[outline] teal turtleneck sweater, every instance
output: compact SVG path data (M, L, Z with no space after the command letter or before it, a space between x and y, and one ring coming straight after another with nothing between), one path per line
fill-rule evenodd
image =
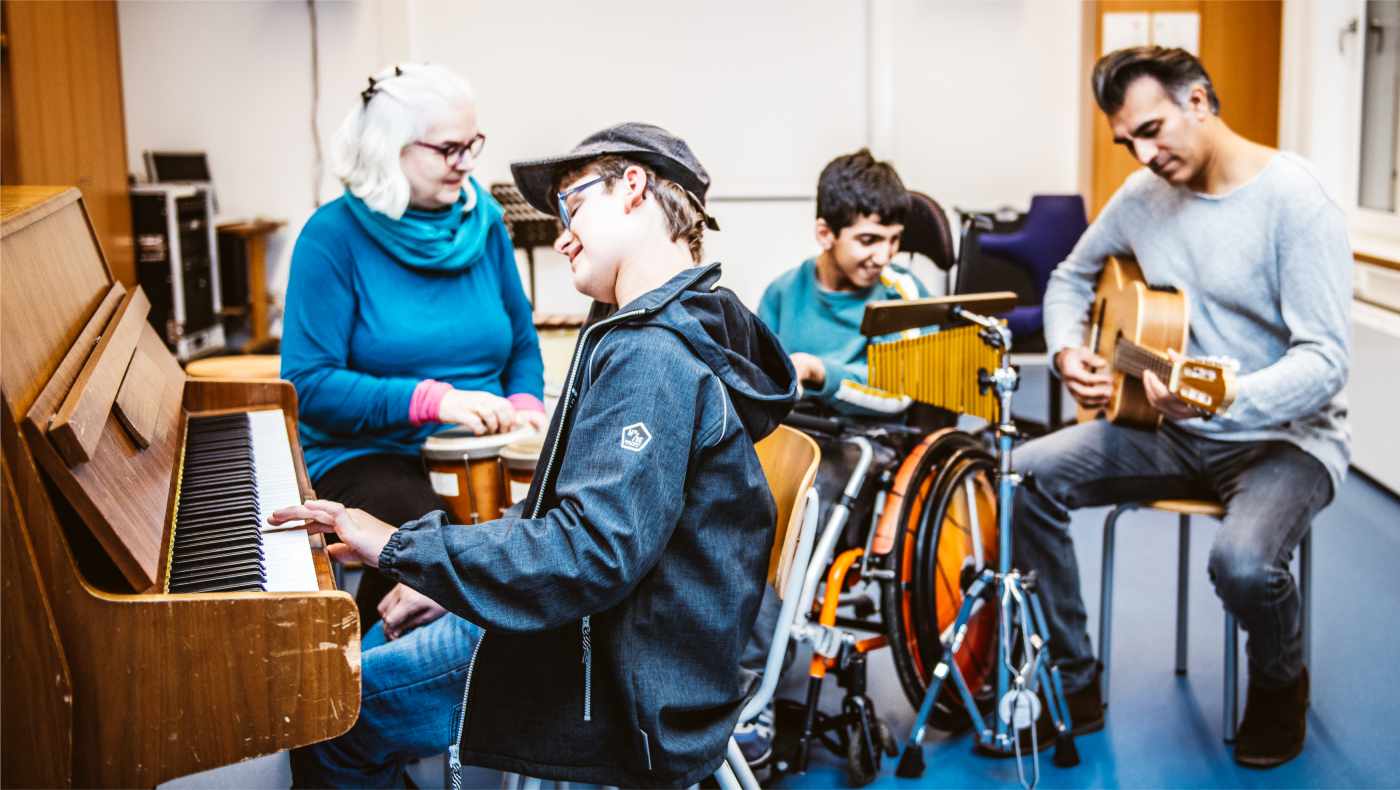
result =
M542 397L542 363L530 305L521 286L515 255L497 203L472 179L473 200L465 190L457 205L440 212L410 210L398 221L372 211L349 192L317 210L303 228L293 251L282 342L281 375L295 385L300 405L300 437L309 474L314 481L344 460L375 453L417 455L424 439L447 426L433 422L416 426L410 419L410 402L415 389L425 378L449 383L457 389Z

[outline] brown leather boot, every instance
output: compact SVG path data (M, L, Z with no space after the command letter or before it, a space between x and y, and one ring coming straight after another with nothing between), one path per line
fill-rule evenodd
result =
M1093 679L1085 688L1075 692L1066 693L1066 699L1072 724L1072 732L1075 736L1103 730L1105 719L1105 706L1101 689L1102 664L1098 664Z
M1289 761L1302 751L1306 733L1306 714L1309 703L1309 675L1305 666L1298 678L1290 685L1274 689L1264 689L1250 682L1244 717L1236 734L1235 761L1242 765L1255 768L1270 768Z

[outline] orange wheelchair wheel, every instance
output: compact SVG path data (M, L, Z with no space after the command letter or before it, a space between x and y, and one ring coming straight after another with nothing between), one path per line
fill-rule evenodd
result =
M981 567L996 567L998 550L993 459L974 436L949 429L928 436L902 463L881 517L881 526L894 531L894 542L885 565L895 572L895 579L882 582L882 616L900 683L912 706L918 707L942 652L942 638L951 627L963 602L963 592ZM996 606L979 609L968 622L968 631L957 660L963 676L979 701L989 701L996 635ZM967 724L966 713L951 682L936 700L930 723L942 730L958 730ZM974 522L981 540L982 565L977 564L972 533Z

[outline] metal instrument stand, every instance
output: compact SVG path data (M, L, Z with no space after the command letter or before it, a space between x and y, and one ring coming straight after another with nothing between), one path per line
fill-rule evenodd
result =
M1019 383L1019 372L1011 363L1011 331L999 321L955 306L950 315L981 327L980 338L998 351L998 366L994 371L979 370L980 391L995 390L999 406L996 437L999 550L997 571L985 567L971 583L923 699L897 769L898 777L921 778L925 767L922 743L935 698L950 675L972 723L975 751L993 756L1017 756L1019 772L1022 750L1018 730L1028 728L1032 734L1032 752L1036 751L1034 722L1042 711L1036 688L1044 687L1057 732L1054 764L1065 768L1079 763L1072 733L1072 724L1058 669L1047 665L1048 630L1035 586L1034 573L1022 573L1011 566L1014 490L1021 480L1012 467L1012 446L1016 431L1011 412L1012 397ZM1000 606L997 647L996 709L989 724L982 713L955 660L968 631L968 622L977 604ZM1022 784L1032 788L1040 776L1037 760L1033 782L1027 783L1022 771ZM1013 666L1013 657L1022 663Z

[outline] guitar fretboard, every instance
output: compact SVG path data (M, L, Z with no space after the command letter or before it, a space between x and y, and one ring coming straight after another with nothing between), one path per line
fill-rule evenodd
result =
M1120 336L1117 341L1112 362L1114 368L1136 378L1141 378L1144 371L1151 370L1164 384L1171 380L1172 364L1167 356L1141 346L1126 338Z

